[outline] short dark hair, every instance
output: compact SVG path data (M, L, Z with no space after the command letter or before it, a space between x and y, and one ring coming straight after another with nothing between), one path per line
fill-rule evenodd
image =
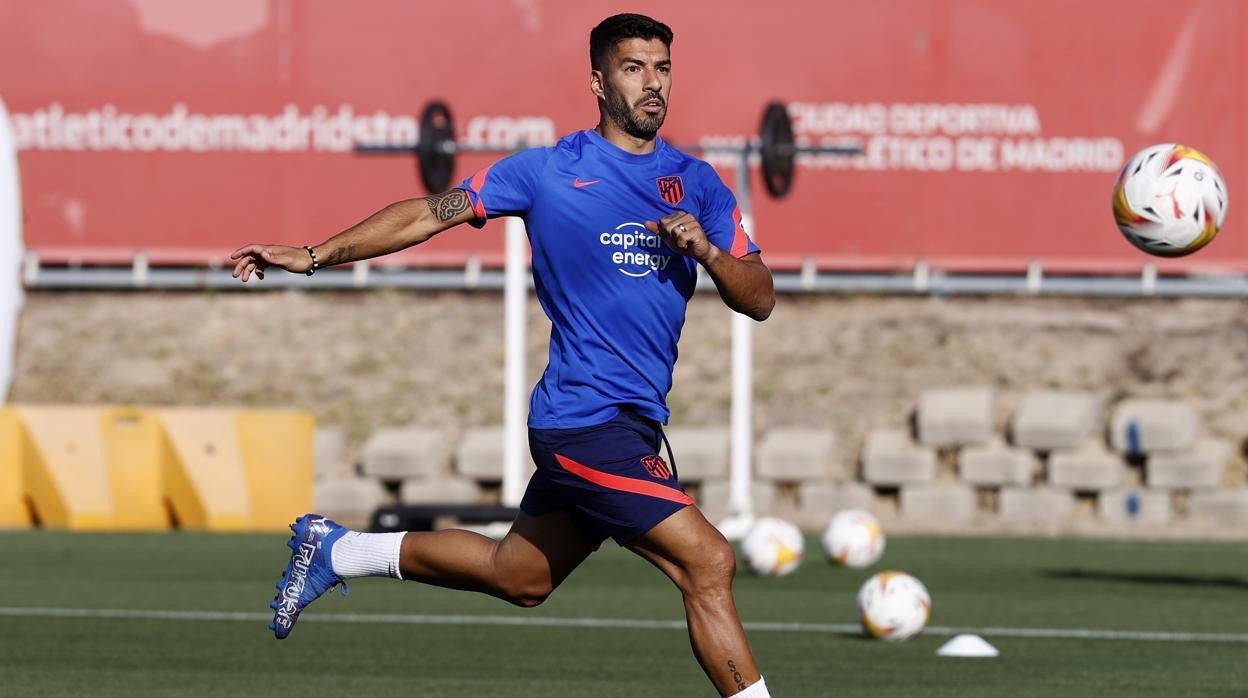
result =
M659 39L669 50L673 37L672 29L661 22L640 14L624 13L606 18L590 32L590 55L591 69L604 71L617 44L622 40L636 38L646 40Z

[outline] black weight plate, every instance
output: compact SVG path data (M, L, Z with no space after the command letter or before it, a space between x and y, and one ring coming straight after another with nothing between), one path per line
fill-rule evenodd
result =
M795 140L791 121L784 103L772 102L765 108L760 129L760 157L764 183L769 194L776 199L786 196L792 187L795 174Z
M448 106L442 101L433 101L426 106L421 116L420 129L420 139L417 145L417 154L422 182L429 193L440 193L448 190L455 168L455 152L448 145L453 146L455 137L454 122Z

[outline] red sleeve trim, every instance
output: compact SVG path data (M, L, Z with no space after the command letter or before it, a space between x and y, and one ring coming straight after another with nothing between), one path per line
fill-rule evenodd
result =
M730 251L730 253L735 259L743 256L748 252L749 246L749 238L742 224L742 216L739 206L734 208L733 216L734 224L734 236Z
M484 220L487 218L485 205L481 195L483 186L484 186L491 166L487 166L474 174L470 182L470 187L477 196L472 200L474 213L479 219Z

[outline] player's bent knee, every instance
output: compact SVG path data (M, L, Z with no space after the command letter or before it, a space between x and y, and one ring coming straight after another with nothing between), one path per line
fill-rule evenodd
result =
M545 601L553 591L553 585L548 582L517 580L507 580L500 585L499 596L508 602L519 607L526 608L536 607Z
M696 594L711 592L728 591L736 572L736 556L732 546L722 539L701 547L698 559L686 568L686 578L683 591Z
M721 541L716 545L712 546L709 552L711 559L709 563L712 569L712 574L721 582L730 584L736 573L736 554L732 546L725 541Z
M548 596L532 595L522 595L520 596L513 596L506 598L510 603L521 608L533 608L543 603Z
M510 596L507 600L514 605L523 608L533 608L543 603L549 596L549 594L522 594Z

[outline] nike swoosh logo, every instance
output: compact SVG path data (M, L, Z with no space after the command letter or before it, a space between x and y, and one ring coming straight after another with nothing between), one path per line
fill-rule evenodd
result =
M580 188L588 186L599 183L601 180L599 179L583 181L578 178L574 178L573 183L574 188Z

